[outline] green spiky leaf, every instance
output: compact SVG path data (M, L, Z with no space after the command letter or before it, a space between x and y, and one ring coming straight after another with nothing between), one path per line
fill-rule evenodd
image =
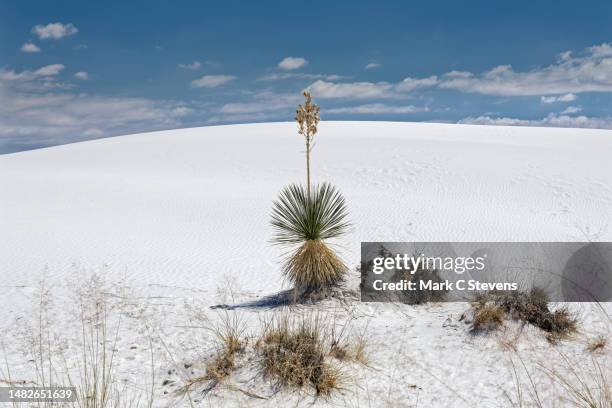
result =
M275 232L272 242L281 245L288 245L299 244L309 240L325 240L338 237L346 233L351 225L347 220L347 210L344 198L336 188L326 182L318 186L314 186L309 194L304 186L297 184L292 184L284 188L279 195L278 199L274 202L271 222Z

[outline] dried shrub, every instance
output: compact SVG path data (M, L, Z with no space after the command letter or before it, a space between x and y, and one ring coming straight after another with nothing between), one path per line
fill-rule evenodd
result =
M242 339L245 330L244 323L238 315L232 314L233 315L225 314L222 319L219 325L212 329L217 339L217 352L210 362L206 366L206 372L204 376L198 379L205 381L211 380L215 382L219 382L229 376L236 367L235 359L238 353L244 351L246 340Z
M213 380L219 382L229 376L235 368L235 353L232 353L228 350L223 349L213 359L213 360L206 365L206 374L202 378L202 380Z
M472 330L476 332L485 331L491 331L496 330L502 326L505 314L503 310L497 305L488 303L476 309L472 323Z
M353 360L364 365L368 365L369 361L367 349L367 340L365 333L360 336L354 338L350 348L350 355Z
M330 349L330 356L339 360L348 360L350 356L348 345L349 344L343 343L337 343L333 342Z
M535 287L528 291L492 291L478 294L473 302L474 316L478 316L479 312L485 308L490 308L489 312L495 307L499 308L503 315L515 320L519 320L534 325L547 333L547 338L551 343L555 343L573 333L577 331L577 318L568 308L562 307L552 312L548 306L549 302L547 294L542 289Z
M265 376L274 380L280 387L295 387L299 388L309 385L313 387L318 395L327 395L334 390L339 388L341 373L325 361L325 344L321 321L318 317L306 317L292 321L287 315L265 322L263 334L258 343L262 358L261 362L263 370Z
M601 352L606 346L607 344L607 339L604 335L600 335L588 341L587 350L591 353Z
M321 374L315 387L317 395L326 396L330 394L334 391L339 389L342 381L342 375L341 371L334 367L327 364Z
M537 326L550 333L549 340L560 340L577 331L577 318L567 307L563 307L554 311L546 320L545 326L547 327Z
M341 361L353 361L365 365L369 364L366 350L367 342L365 335L360 335L360 336L349 338L332 338L329 355L334 358Z
M337 325L335 321L331 326L329 355L337 360L355 362L366 365L368 361L366 349L367 343L367 338L365 329L356 335L351 328L351 320Z
M225 313L223 316L219 325L214 328L213 330L218 342L222 348L233 354L243 350L246 341L243 339L245 330L245 324L240 315Z

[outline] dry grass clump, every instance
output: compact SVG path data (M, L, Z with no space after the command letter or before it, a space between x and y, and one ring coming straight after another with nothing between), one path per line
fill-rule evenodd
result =
M215 356L213 360L206 365L206 374L200 379L205 381L210 380L217 382L219 382L228 377L235 368L235 354L230 351L226 349L223 349Z
M334 358L341 361L350 361L359 363L367 366L369 361L366 348L367 344L366 332L365 331L358 335L354 336L349 335L349 330L350 324L348 323L343 325L337 333L335 324L332 326L329 355Z
M221 322L213 331L215 333L218 343L218 350L215 356L206 366L206 373L201 380L212 380L216 382L220 382L230 375L236 366L235 360L238 353L243 352L247 341L242 338L245 330L244 324L237 315L225 315Z
M591 358L591 364L585 364L581 361L571 361L564 355L560 353L562 361L551 368L543 363L538 364L539 371L546 375L552 382L561 388L552 397L564 403L558 406L549 398L543 399L543 393L542 384L535 381L534 374L528 370L526 364L521 357L517 354L523 370L518 369L513 359L511 359L516 396L512 399L509 394L505 393L506 397L513 408L522 408L528 406L533 406L540 408L551 406L557 406L583 408L612 408L612 392L607 371L595 358ZM523 371L526 378L526 385L521 384L520 372Z
M217 325L210 328L216 339L216 351L212 358L205 364L205 374L193 377L185 378L183 386L178 390L179 394L186 394L191 402L190 390L194 387L198 387L204 385L201 395L206 395L222 383L228 384L229 378L237 367L236 361L239 354L246 351L247 341L244 336L245 329L245 325L240 315L225 313Z
M142 322L133 308L133 300L124 282L107 282L101 274L91 273L75 266L75 273L71 284L54 288L49 285L45 271L36 291L31 312L21 323L14 335L30 371L30 377L24 383L45 387L71 386L76 388L76 400L71 405L86 408L96 408L153 406L155 398L155 357L148 322ZM128 326L137 327L142 330L147 330L151 369L149 378L140 378L147 389L141 386L135 387L122 382L117 375L117 367L120 338ZM11 365L5 352L5 372L0 368L0 374L7 377L6 383L11 385ZM40 402L31 406L44 407L56 407L58 403ZM68 289L68 295L58 296L54 289ZM22 406L19 402L12 406ZM125 323L128 318L130 325Z
M544 315L541 319L537 320L534 324L547 332L547 340L553 344L566 338L577 331L577 317L566 307L561 307L548 315Z
M604 335L600 335L588 341L587 350L592 353L600 352L606 347L607 343L607 339Z
M367 355L366 348L367 343L364 337L359 337L352 343L332 343L330 350L329 355L334 358L341 361L353 361L364 365L368 365L369 360Z
M494 304L487 303L481 307L477 308L475 312L472 324L472 330L476 332L496 330L502 326L505 315L504 311L498 306Z
M258 342L258 347L261 353L263 371L265 376L274 380L281 387L295 387L299 388L309 385L313 387L318 395L328 395L334 390L339 388L342 374L325 360L326 350L321 320L317 317L305 317L298 319L290 320L287 315L264 322L264 332Z
M330 354L330 356L339 360L346 360L350 359L350 351L347 344L338 342L333 342L330 348L329 356Z
M529 291L492 291L477 295L473 306L475 318L472 322L472 329L477 331L476 322L480 315L482 323L489 318L489 323L493 324L490 328L497 328L502 325L494 322L499 319L500 315L531 324L547 332L547 338L552 344L577 331L577 318L565 306L551 312L548 305L549 299L545 292L539 288L533 288Z
M366 348L367 342L365 335L364 335L357 338L353 344L352 353L353 360L360 363L364 365L368 365L369 361L368 353Z
M572 363L565 357L565 364L568 374L561 374L559 371L543 368L550 378L562 387L568 396L567 400L574 406L580 408L612 408L612 391L609 380L606 373L606 369L600 365L598 361L593 358L591 372L587 374L583 371L574 368Z

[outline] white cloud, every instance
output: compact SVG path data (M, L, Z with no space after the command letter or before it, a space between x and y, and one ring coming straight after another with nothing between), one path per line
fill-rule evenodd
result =
M541 103L548 104L559 102L571 102L577 99L576 95L572 93L568 93L568 94L557 96L542 96L541 99Z
M509 65L500 65L482 74L463 71L451 71L441 76L432 76L421 78L408 77L398 83L380 82L364 82L338 83L329 78L318 78L308 88L317 98L350 98L354 99L401 98L418 89L431 88L450 89L468 93L503 96L530 96L541 95L541 103L571 102L577 99L577 94L583 92L612 92L612 43L589 47L577 56L568 51L559 55L556 62L548 66L524 72L517 72ZM270 80L299 77L291 73L273 74L260 78L260 80ZM302 78L308 78L307 74L303 74Z
M213 111L207 122L212 123L230 123L262 121L273 119L278 120L290 120L296 106L303 101L302 96L294 93L277 93L269 91L254 93L249 101L227 103L221 106L217 111ZM410 105L388 105L380 103L372 103L362 105L332 108L325 109L323 113L331 115L344 114L348 115L355 114L413 114L419 112L428 112L429 108ZM321 95L330 96L326 93L318 93L314 96L318 99ZM345 95L348 90L343 87L339 93Z
M42 78L40 82L36 83L27 82L19 88L25 91L35 91L64 90L74 89L76 85L69 83L60 82L54 79L55 78L46 77Z
M492 117L488 116L470 117L463 119L457 123L470 124L489 125L512 126L556 127L579 128L589 128L612 129L612 117L601 118L582 116L570 116L563 114L554 114L552 113L544 118L532 120L506 117Z
M430 77L418 79L416 78L412 78L408 77L401 81L396 87L397 90L404 92L409 92L417 88L430 87L436 85L439 81L437 76L430 76Z
M80 71L74 74L75 79L76 78L82 80L88 80L89 78L89 76L87 72L83 71Z
M94 138L102 137L104 136L104 132L102 129L96 128L89 128L84 131L83 134L89 138L89 137Z
M421 78L408 77L398 83L380 82L366 82L338 83L326 78L319 79L308 87L317 98L350 98L354 99L381 98L400 98L417 89L429 88L450 89L468 93L502 96L530 96L541 95L541 103L570 102L576 100L576 94L583 92L612 92L612 42L586 48L577 58L570 52L562 53L553 65L524 72L517 72L509 65L500 65L482 74L476 74L465 71L450 71L441 76L432 76ZM283 76L277 75L268 79L277 79Z
M557 101L560 102L571 102L576 100L576 95L572 93L567 93L569 94L562 95L558 97L557 96Z
M220 86L237 78L235 76L227 75L205 75L198 79L192 81L191 86L195 88L212 88Z
M145 98L95 96L65 92L34 92L24 91L19 88L20 82L5 82L0 79L0 143L3 147L2 152L21 149L25 147L35 147L88 139L97 137L168 128L180 127L182 118L194 111L180 102L166 101L157 101Z
M582 108L578 106L569 106L561 112L561 115L566 115L578 113L582 111Z
M184 118L193 113L193 108L181 102L134 97L113 97L89 95L70 91L74 84L60 82L57 76L65 67L61 64L52 64L35 69L18 72L0 68L0 153L81 140L97 137L180 127ZM78 79L85 79L85 71L74 74Z
M308 88L317 98L348 98L352 99L385 98L401 98L406 96L406 94L418 88L432 87L439 83L439 79L435 76L424 78L406 78L401 82L394 84L386 82L363 82L341 83L331 82L328 80L319 80L310 85Z
M275 111L286 110L291 113L292 111L287 108L294 108L302 99L301 95L291 94L281 94L270 92L260 92L254 96L252 101L248 102L226 103L221 108L220 113L225 114L249 114Z
M264 122L279 117L273 113L256 112L256 113L221 115L210 116L206 121L207 124L240 123L245 123Z
M316 98L352 98L356 99L379 98L383 98L394 97L394 85L386 82L380 82L376 83L368 82L336 83L319 80L307 87Z
M60 64L51 64L38 69L33 73L37 76L54 76L59 74L65 67L64 65Z
M184 106L178 106L176 107L171 109L170 112L170 116L175 118L179 118L187 116L195 112L195 110L191 108Z
M490 95L509 96L554 95L570 93L593 92L612 92L612 44L603 44L587 48L580 56L574 57L570 52L562 53L556 62L548 66L524 72L517 72L509 65L498 66L482 74L477 75L467 72L451 72L444 75L440 80L439 87L445 89L454 89L464 92Z
M445 78L470 78L474 76L472 73L464 71L452 70L454 71L449 71L448 73L444 74Z
M572 52L572 51L567 50L569 51L562 52L559 54L558 55L558 60L563 61L565 61L571 58Z
M284 70L293 70L298 69L307 65L308 61L305 59L301 57L285 57L280 63L279 61L278 67Z
M380 68L382 65L380 63L374 62L370 62L363 68L367 70L372 69Z
M273 73L262 76L257 79L257 81L273 81L291 79L308 79L312 80L319 79L323 79L327 81L334 81L344 79L348 77L335 74L312 74L296 72L282 72L280 73Z
M391 106L380 103L375 103L373 104L367 104L349 107L344 107L328 109L325 111L329 114L409 114L428 111L428 107L416 107L412 105L404 106Z
M189 64L178 64L179 67L184 69L191 70L196 70L200 68L201 67L201 63L199 61L195 61Z
M607 57L612 56L612 43L602 43L601 45L597 45L589 47L588 49L594 56Z
M27 70L20 72L16 72L13 70L4 70L0 69L0 81L31 81L38 78L45 77L50 77L58 75L65 67L61 64L52 64L50 65L44 66L34 71Z
M35 44L31 42L25 42L20 49L22 52L29 53L37 53L41 52L41 49Z
M277 93L269 91L254 93L248 102L237 102L224 104L221 108L216 111L213 110L212 114L207 121L207 123L232 123L259 122L274 119L279 119L290 120L296 106L304 100L301 95L293 93Z
M52 39L56 40L59 39L76 34L79 30L72 23L64 24L60 22L50 23L46 25L37 25L32 28L32 33L36 34L39 38L43 40L48 39Z

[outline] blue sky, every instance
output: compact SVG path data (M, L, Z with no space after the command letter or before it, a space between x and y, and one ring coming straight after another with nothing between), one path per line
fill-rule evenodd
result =
M320 1L291 2L283 1L110 1L102 2L21 0L0 2L0 153L142 131L219 124L291 120L302 89L309 88L322 108L323 120L382 120L578 127L612 128L612 1L463 2L449 1L410 2Z

